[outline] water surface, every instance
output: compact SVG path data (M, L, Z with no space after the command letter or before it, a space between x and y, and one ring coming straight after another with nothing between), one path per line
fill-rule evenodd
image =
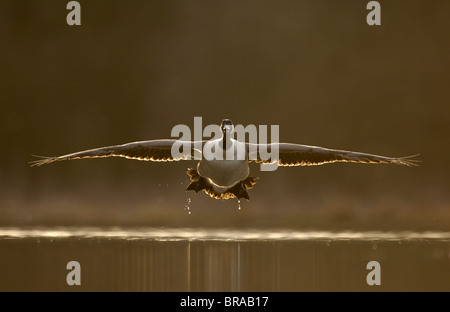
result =
M0 290L41 291L298 291L450 291L450 232L337 232L315 231L304 232L281 229L268 230L254 229L245 230L231 229L164 228L93 228L70 227L66 228L0 228ZM70 260L80 262L81 286L69 286L65 279L70 270L65 267ZM367 285L367 275L372 271L366 267L369 261L377 261L380 265L381 285Z

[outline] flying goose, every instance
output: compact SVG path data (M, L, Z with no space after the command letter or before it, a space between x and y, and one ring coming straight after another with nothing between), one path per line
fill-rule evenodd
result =
M280 166L307 166L338 162L346 162L376 164L392 164L410 166L416 166L418 161L410 158L418 155L396 158L388 157L364 153L288 143L273 143L263 146L268 149L278 148L278 159L265 159L260 156L259 148L263 145L239 142L233 138L234 124L228 119L224 119L220 127L223 136L217 140L183 142L191 147L173 157L172 148L177 140L173 139L166 139L134 142L125 144L98 148L82 151L57 157L50 157L34 156L42 159L29 162L31 166L40 166L58 161L89 158L118 157L147 161L163 161L198 160L196 168L188 168L187 172L191 181L186 190L192 190L196 192L202 191L216 199L244 198L249 200L248 190L254 186L257 178L249 176L250 172L248 163L252 162L268 164L275 162ZM227 158L222 160L206 158L203 152L208 145L213 145L222 148L223 153L231 147L241 147L245 152L245 157L231 160Z

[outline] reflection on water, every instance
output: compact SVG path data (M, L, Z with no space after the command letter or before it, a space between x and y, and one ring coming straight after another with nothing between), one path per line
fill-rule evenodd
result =
M36 229L0 228L0 290L82 291L325 291L329 290L344 291L412 291L416 290L433 291L450 291L450 232L401 233L379 232L305 232L282 230L185 229L143 228L136 229L110 228L68 228ZM67 263L72 260L79 261L81 268L81 286L67 286L66 277L69 272L66 268ZM365 266L372 260L380 262L381 286L369 286L365 280L369 271Z

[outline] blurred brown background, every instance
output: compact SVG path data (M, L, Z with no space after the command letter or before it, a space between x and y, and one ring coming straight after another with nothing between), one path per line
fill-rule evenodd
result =
M81 26L67 26L67 1L25 1L1 0L0 5L0 106L0 226L51 225L269 227L312 229L450 230L449 162L450 1L381 1L381 26L367 26L366 1L81 1ZM262 177L239 212L236 200L218 201L203 194L185 193L187 182L186 168L196 164L185 162L166 164L110 159L65 162L30 169L31 154L53 156L101 146L168 137L175 124L193 125L193 116L202 116L204 125L230 118L237 124L280 124L280 141L367 152L389 156L403 156L420 153L423 164L417 168L339 164L314 167L280 168L275 172L262 172L254 165L252 174ZM190 214L184 209L190 197Z

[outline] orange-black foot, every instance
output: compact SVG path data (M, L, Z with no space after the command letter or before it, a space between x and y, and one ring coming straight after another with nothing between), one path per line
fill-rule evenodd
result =
M256 183L257 178L253 177L247 177L245 180L241 181L232 187L228 189L222 193L217 193L207 179L204 178L199 175L197 170L189 168L187 172L190 178L191 182L186 189L187 191L192 190L196 192L196 193L203 190L207 194L214 198L219 199L228 199L237 197L239 199L244 198L249 200L249 196L247 190L252 188Z

